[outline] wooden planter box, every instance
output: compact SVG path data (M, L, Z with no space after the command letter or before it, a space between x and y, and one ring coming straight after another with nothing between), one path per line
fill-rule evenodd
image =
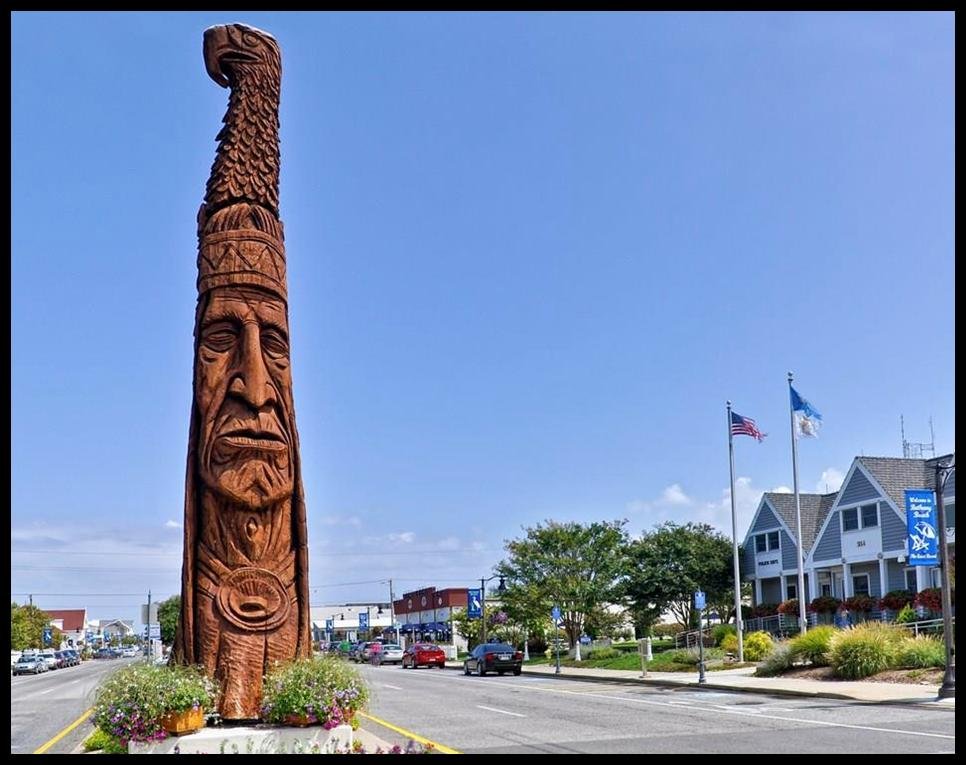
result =
M203 710L199 709L190 710L183 712L172 712L168 713L161 718L161 725L169 734L178 736L196 731L204 727L205 723Z

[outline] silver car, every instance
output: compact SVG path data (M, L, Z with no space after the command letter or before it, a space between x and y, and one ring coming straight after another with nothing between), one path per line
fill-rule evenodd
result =
M401 664L404 652L401 646L397 644L388 643L383 645L381 660L382 664L393 663Z
M25 655L20 658L14 666L13 671L13 675L30 674L36 674L48 671L48 665L44 658L38 654Z

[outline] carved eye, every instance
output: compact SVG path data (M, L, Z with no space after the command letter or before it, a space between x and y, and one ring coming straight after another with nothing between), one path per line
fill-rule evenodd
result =
M205 346L211 350L218 352L225 352L230 350L236 344L238 333L237 328L232 324L225 322L219 322L205 329L202 337L202 341Z
M287 355L289 350L288 343L282 332L269 328L262 331L261 338L263 347L272 357L281 357Z

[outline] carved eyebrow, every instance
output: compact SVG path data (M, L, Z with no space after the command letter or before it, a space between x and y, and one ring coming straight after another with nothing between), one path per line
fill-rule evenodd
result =
M288 339L288 334L286 330L278 323L272 320L266 320L261 322L262 327L266 329L272 329L279 333L287 341Z

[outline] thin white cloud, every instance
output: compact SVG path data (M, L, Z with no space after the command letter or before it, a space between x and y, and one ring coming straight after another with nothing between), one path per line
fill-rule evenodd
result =
M783 485L778 486L770 490L773 493L793 493L793 489Z
M174 529L182 528L182 524L176 521L172 520L167 520L164 525L165 528Z
M691 503L692 501L683 491L680 485L676 483L665 488L662 497L663 501L670 505L686 505Z
M390 533L388 536L390 542L401 542L407 544L412 543L415 539L416 535L415 532L409 531L398 533Z
M844 473L833 467L828 467L822 474L820 479L816 485L816 491L823 494L832 492L836 492L840 489L845 477Z

